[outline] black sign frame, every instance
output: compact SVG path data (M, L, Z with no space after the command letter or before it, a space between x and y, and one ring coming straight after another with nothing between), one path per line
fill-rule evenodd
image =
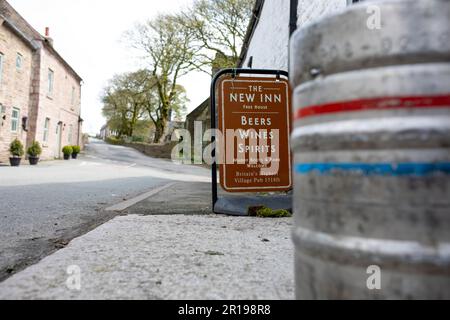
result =
M292 198L291 194L267 197L269 196L262 197L256 196L223 197L219 199L218 192L217 169L215 136L213 135L211 139L212 147L212 157L213 161L211 170L212 184L212 208L214 213L239 216L248 216L248 207L257 206L267 206L273 209L281 209L292 210ZM289 74L287 71L279 70L255 69L248 69L238 68L230 69L224 69L216 73L212 81L210 94L211 130L217 129L216 87L220 79L225 75L230 75L233 77L243 74L250 75L272 75L278 78L282 76L289 79Z

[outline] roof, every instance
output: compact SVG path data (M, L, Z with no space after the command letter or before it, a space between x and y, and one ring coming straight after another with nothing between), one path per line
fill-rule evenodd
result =
M62 57L54 48L51 44L50 45L46 39L44 43L46 48L47 49L64 65L69 72L71 72L74 77L80 82L83 80L77 73Z
M20 39L32 50L34 51L40 49L37 45L33 40L28 38L26 34L25 34L20 30L12 23L9 20L9 19L0 14L0 20L4 20L0 23L6 27Z
M36 39L42 40L43 38L19 13L5 0L0 0L0 14L6 18L28 38L34 40L38 40Z
M43 36L32 27L6 0L0 0L0 16L2 16L7 23L6 25L11 29L14 29L16 34L19 32L18 36L24 40L33 43L33 41L38 41L42 43L44 47L60 61L63 65L80 83L82 79L76 72L65 60L53 47L44 36Z
M245 62L247 55L249 46L253 36L255 30L258 24L264 4L265 0L256 0L255 3L254 8L252 12L252 16L249 25L244 41L243 46L238 62L238 67L242 67L244 62Z
M210 106L210 98L208 98L194 110L189 114L186 117L186 119L193 118L195 119L196 118L207 108Z
M200 104L199 106L186 116L186 119L193 118L197 118L204 110L206 108L210 106L210 98L208 97L205 101Z

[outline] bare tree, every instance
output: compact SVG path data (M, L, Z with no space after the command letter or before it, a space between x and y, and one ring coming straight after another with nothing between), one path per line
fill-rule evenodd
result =
M165 123L165 107L160 98L158 86L158 81L153 75L151 71L143 69L135 72L115 76L108 86L104 91L102 99L104 104L103 113L108 120L109 126L122 135L133 136L134 130L140 120L148 120L153 122L156 131L154 139L154 143L158 143L164 133ZM178 115L185 111L187 101L185 90L182 86L176 85L174 89L174 96L171 102L171 110Z
M135 91L139 93L139 99L141 104L147 112L146 114L153 123L156 130L153 143L159 143L165 130L165 121L164 114L165 107L160 98L158 86L158 81L149 70L142 70L135 73L135 81L134 85ZM179 118L186 110L186 105L189 100L187 98L185 88L180 85L176 85L174 89L174 96L171 102L170 108L171 112L176 114ZM158 131L159 127L162 131Z
M212 64L223 68L236 66L247 30L255 0L196 0L191 8L178 15L179 21L193 36L198 47L198 53L194 58L193 62L198 69L210 73Z
M133 90L133 86L132 82L133 74L122 74L114 77L104 91L102 95L103 109L103 114L108 120L109 125L121 135L132 136L137 121L143 118L145 113L145 110L140 102L137 94Z
M159 142L163 135L167 126L167 122L171 120L172 113L179 89L178 83L179 79L194 68L194 57L197 53L198 49L192 46L193 40L193 34L181 25L178 19L170 15L160 15L154 19L138 25L131 31L126 34L133 47L144 53L144 57L149 65L149 69L154 80L159 98L160 107L158 116L160 120L155 123L156 129L155 139Z

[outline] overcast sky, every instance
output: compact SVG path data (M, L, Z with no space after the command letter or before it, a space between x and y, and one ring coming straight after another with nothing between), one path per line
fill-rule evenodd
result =
M54 47L77 72L84 80L82 88L82 116L85 121L84 126L84 132L97 133L105 121L101 114L100 92L114 74L129 71L137 70L143 63L134 51L129 49L123 37L124 32L132 28L136 22L151 18L160 12L174 12L190 4L193 0L46 0L8 0L19 13L40 33L44 34L45 27L50 27L50 35L54 40ZM193 73L181 79L181 84L185 86L190 102L187 109L191 111L208 97L210 79L208 75L201 73Z

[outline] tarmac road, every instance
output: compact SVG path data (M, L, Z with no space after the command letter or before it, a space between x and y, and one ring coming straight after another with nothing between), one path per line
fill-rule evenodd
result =
M59 249L65 247L70 240L96 228L121 213L103 210L106 208L173 182L181 181L190 182L209 182L209 170L199 167L177 165L168 160L150 158L130 148L108 145L98 140L92 140L86 149L86 153L77 160L43 162L35 167L24 165L18 168L0 166L0 281L1 281Z

